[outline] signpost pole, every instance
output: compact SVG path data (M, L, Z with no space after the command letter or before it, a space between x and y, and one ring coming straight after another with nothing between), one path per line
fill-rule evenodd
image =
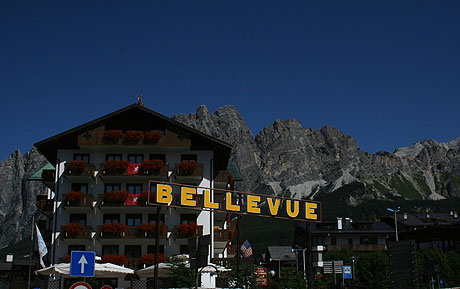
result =
M161 206L157 206L156 226L156 230L155 247L155 260L154 279L154 288L157 289L159 288L158 279L159 263L158 265L159 259L159 253L160 233L160 223L161 219L160 216L161 210Z

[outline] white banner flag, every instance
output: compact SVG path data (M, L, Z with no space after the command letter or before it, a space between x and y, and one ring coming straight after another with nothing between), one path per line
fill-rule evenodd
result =
M35 223L37 238L38 246L40 259L40 263L43 268L45 268L46 267L44 263L43 258L48 252L46 245L41 234L39 229L37 225Z

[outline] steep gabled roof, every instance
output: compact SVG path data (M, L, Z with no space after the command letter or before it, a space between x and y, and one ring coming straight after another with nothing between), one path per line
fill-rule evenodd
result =
M226 168L232 147L230 144L203 133L197 130L178 122L138 104L133 104L126 107L96 119L56 135L36 143L35 145L38 149L52 164L56 163L58 149L78 149L76 140L79 134L80 134L112 121L121 120L128 117L133 118L138 118L144 121L149 120L160 121L178 129L190 133L192 137L192 143L199 143L201 147L195 147L195 149L210 149L221 156L216 161L216 167Z

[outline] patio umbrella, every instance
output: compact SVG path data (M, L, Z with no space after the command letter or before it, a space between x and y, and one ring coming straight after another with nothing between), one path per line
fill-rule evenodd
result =
M207 266L200 269L200 272L204 272L202 273L209 272L213 273L220 272L224 272L231 271L231 269L226 268L222 266L211 263L210 262ZM154 273L155 265L153 265L136 271L136 274L140 277L153 277ZM170 273L170 268L173 266L169 263L159 263L159 277L165 277L169 275ZM190 266L188 260L185 265L186 267Z
M95 277L110 278L123 277L129 274L134 274L134 270L132 269L120 266L110 263L95 263ZM59 274L65 277L70 276L70 263L60 263L46 268L34 271L36 274L45 275L55 274Z

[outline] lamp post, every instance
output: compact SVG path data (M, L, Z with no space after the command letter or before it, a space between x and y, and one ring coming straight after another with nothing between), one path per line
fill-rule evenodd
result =
M395 226L395 230L396 242L400 241L399 240L398 237L397 220L397 213L400 212L400 208L399 206L395 209L387 208L387 211L395 213L394 214Z
M296 247L291 250L296 252L296 259L297 257L297 252L302 251L303 263L303 274L305 282L307 282L306 269L306 263L305 259L306 259L305 253L307 249L308 248L299 248L298 246L294 246Z
M352 256L352 279L354 282L355 278L355 256Z

